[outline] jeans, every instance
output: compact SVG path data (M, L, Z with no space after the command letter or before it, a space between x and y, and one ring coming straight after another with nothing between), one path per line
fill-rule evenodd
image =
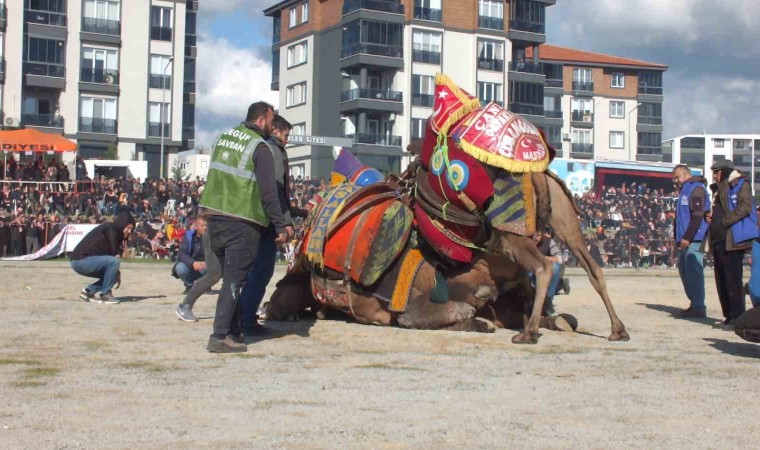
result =
M177 262L173 269L179 279L183 281L184 286L188 289L192 287L195 281L201 278L205 274L205 270L203 271L198 271L189 266L182 262Z
M31 254L37 252L39 249L39 241L37 237L36 236L32 237L27 235L26 240L26 248L27 254Z
M754 308L760 306L760 243L754 241L752 246L751 255L752 256L751 273L749 281L749 293L751 302Z
M556 262L552 262L552 274L542 310L542 316L551 316L555 313L553 301L560 278L560 276L562 265ZM536 286L536 279L534 274L530 272L530 277L533 285Z
M93 294L99 291L103 293L109 293L116 281L116 277L120 267L120 260L113 256L102 255L104 256L92 256L79 260L75 260L71 261L71 265L75 272L86 277L99 278L97 281L86 288Z
M705 298L704 275L704 255L700 250L701 242L693 242L684 250L680 250L678 260L678 264L679 274L687 297L690 301L690 309L705 312L706 311Z
M183 301L181 305L192 307L199 297L216 284L222 277L222 268L218 258L211 248L210 239L210 233L206 232L202 238L202 243L204 251L206 266L205 274L193 284Z
M255 258L262 230L261 226L248 222L231 218L212 216L208 221L208 230L212 249L222 265L222 289L217 301L215 318L213 328L214 338L223 339L229 334L238 335L242 332L240 321L241 305L239 301L241 291L245 283L246 276Z
M245 285L241 295L242 307L242 316L241 321L243 333L248 333L252 332L257 323L257 311L262 301L266 291L266 288L273 275L276 261L277 247L275 242L277 234L273 226L270 225L262 234L255 260L248 273Z

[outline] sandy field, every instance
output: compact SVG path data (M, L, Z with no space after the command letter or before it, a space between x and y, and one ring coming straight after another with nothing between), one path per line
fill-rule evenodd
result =
M79 301L77 292L88 283L62 262L0 263L0 449L95 448L389 448L757 448L759 437L760 392L758 388L760 348L719 327L720 312L711 271L707 273L709 320L691 321L673 317L686 302L675 270L607 270L611 296L633 339L626 343L608 343L609 323L602 304L581 272L569 270L572 294L555 298L559 310L576 315L584 333L567 334L544 331L538 346L518 346L509 342L515 331L501 330L494 334L416 331L375 327L337 321L270 322L275 336L249 345L248 354L216 355L205 352L216 297L202 296L195 308L199 323L180 323L172 311L181 298L181 283L170 276L169 264L127 263L122 266L123 287L115 293L128 301L112 306Z

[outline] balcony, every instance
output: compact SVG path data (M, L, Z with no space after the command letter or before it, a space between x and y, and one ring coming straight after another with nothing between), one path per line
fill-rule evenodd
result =
M182 140L185 141L190 141L195 140L195 129L193 128L183 128L182 131Z
M544 23L540 23L524 21L514 20L509 21L510 30L521 31L525 32L541 34L545 34L545 28L546 28Z
M572 90L575 95L581 94L593 94L594 90L594 82L582 82L572 81Z
M197 46L193 45L186 45L185 48L185 57L190 58L197 58Z
M510 62L510 71L522 73L528 73L542 75L544 74L543 64L539 62L540 63L535 63L531 61L518 61L520 60Z
M104 69L82 68L80 82L119 85L119 76L117 70L109 69Z
M45 25L65 27L67 23L66 14L57 12L26 9L25 11L24 18L25 22Z
M400 3L396 2L377 0L345 0L343 6L342 14L346 15L358 10L364 9L367 10L403 15L405 11L404 5Z
M149 122L148 127L148 137L159 138L161 137L161 132L162 124L157 122ZM171 123L163 123L163 136L165 139L170 138L171 134Z
M151 74L149 77L149 87L156 89L171 89L171 76L169 75L163 76L165 75L159 75Z
M403 102L403 96L402 92L387 90L365 89L351 89L353 90L343 91L341 95L341 102L346 102L361 99L367 99L388 101L395 102Z
M637 161L642 161L657 162L662 161L662 146L638 146L637 151Z
M423 107L433 107L434 101L434 94L426 94L412 93L412 106Z
M401 147L402 143L402 139L400 136L388 135L362 134L357 134L355 135L347 135L346 138L354 139L353 140L355 144L360 144L373 145L386 146Z
M394 58L403 58L403 47L368 44L356 44L342 49L341 58L345 59L352 56L362 54Z
M663 121L662 117L640 117L642 116L638 117L638 124L651 125L662 125Z
M151 26L151 40L166 41L172 41L172 36L173 30L171 27Z
M404 67L403 54L403 47L399 46L391 46L359 43L342 48L340 68L348 68L358 66L379 66L398 69Z
M65 69L63 65L43 63L44 62L24 62L23 66L24 80L26 86L59 89L65 89Z
M545 83L545 87L550 88L557 88L561 89L565 86L563 80L559 79L546 79Z
M49 128L58 129L62 130L64 126L64 121L63 117L52 114L36 114L22 113L20 119L20 125L25 126Z
M504 68L504 60L484 58L478 58L478 69L483 70L495 71L499 72L503 72Z
M479 28L484 29L503 31L504 29L504 20L503 18L487 16L479 16L478 24Z
M594 154L594 145L586 143L573 143L571 150L571 158L592 159Z
M196 89L196 82L194 81L185 81L184 85L183 86L183 91L187 93L193 93L197 92ZM279 82L279 75L277 78Z
M438 22L442 22L442 10L422 7L414 7L414 19L420 20L424 20Z
M594 120L593 115L590 111L572 111L571 118L571 122L572 126L582 128L593 128L594 124Z
M364 110L372 110L381 111L399 114L403 112L403 94L397 91L369 89L353 89L342 92L340 102L339 109L342 113L351 111Z
M544 113L545 117L549 119L562 119L563 117L563 112L561 111L547 110L545 108Z
M121 26L120 21L111 20L99 18L83 17L82 22L82 31L91 33L111 35L115 35L117 36L121 34Z
M0 7L0 30L4 30L6 26L6 18L7 12L5 4L3 3Z
M110 134L114 135L117 134L117 121L112 119L107 119L87 117L79 117L79 131L87 133Z
M638 88L638 94L649 95L663 95L663 87L649 86L641 86L641 84Z
M0 59L0 84L4 84L5 80L5 60L1 58Z
M186 2L186 6L187 10L192 11L198 11L199 7L199 1L197 0L187 0Z
M517 103L510 103L508 108L510 112L523 115L544 116L544 110L543 106L523 104Z
M420 50L413 50L413 62L440 65L441 61L441 52L436 52Z

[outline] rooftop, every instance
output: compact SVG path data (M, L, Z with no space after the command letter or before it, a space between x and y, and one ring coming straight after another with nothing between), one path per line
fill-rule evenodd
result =
M667 70L668 66L660 64L608 55L546 44L540 45L540 59L543 61L553 61L567 63L581 63L591 65L642 68L657 70ZM528 49L526 57L532 57L532 50Z

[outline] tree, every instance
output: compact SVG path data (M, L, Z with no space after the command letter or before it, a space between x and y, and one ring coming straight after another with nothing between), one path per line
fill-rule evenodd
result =
M185 173L184 168L178 163L180 162L175 162L171 170L172 176L174 179L178 180L182 179L185 175Z
M110 143L105 153L104 158L107 160L118 160L118 148L116 142L111 142L113 143Z

